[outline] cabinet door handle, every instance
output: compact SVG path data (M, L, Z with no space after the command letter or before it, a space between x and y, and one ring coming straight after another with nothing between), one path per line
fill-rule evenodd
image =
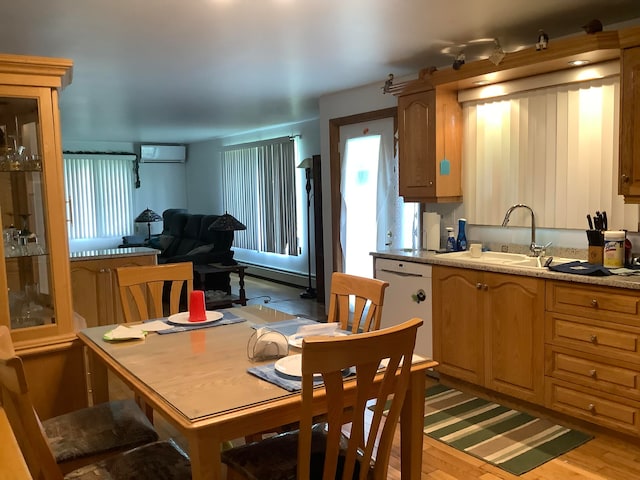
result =
M476 287L478 290L482 289L483 286L482 283L478 282L477 284L476 282Z
M591 343L596 344L598 343L598 340L597 335L593 334L590 337L590 339Z
M626 174L623 173L621 176L623 183L628 183L630 179L630 177Z
M596 408L594 404L590 403L588 406L588 409L590 412L595 414L595 412Z
M489 286L487 284L483 284L483 287L482 287L484 291L488 290Z
M596 299L592 299L591 304L592 307L597 308L598 306L598 300Z
M597 377L597 373L595 369L593 369L589 371L589 376L594 379L598 378Z

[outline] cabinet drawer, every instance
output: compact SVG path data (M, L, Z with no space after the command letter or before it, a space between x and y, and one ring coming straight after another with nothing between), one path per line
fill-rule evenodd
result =
M546 342L576 349L609 358L638 363L640 362L640 349L639 345L640 329L631 326L627 327L620 325L568 315L546 312Z
M546 406L551 409L571 415L575 417L619 431L623 431L637 436L640 431L640 403L621 397L591 391L589 388L560 381L547 377L546 384Z
M640 372L636 369L613 365L604 359L588 358L580 353L567 349L546 346L546 375L561 379L613 394L626 396L640 401Z
M603 287L578 286L570 282L560 282L548 281L546 295L546 310L556 312L564 313L605 320L632 325L640 326L640 293L632 290Z

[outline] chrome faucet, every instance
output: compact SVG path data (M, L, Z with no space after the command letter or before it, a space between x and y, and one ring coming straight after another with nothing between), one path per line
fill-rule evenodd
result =
M510 206L506 213L502 224L503 228L507 226L510 218L511 213L518 208L524 208L530 211L531 217L531 242L529 248L531 252L531 256L539 257L545 255L545 251L547 247L551 245L551 242L545 245L537 245L535 237L536 230L535 221L535 216L534 212L530 206L523 204L517 204Z

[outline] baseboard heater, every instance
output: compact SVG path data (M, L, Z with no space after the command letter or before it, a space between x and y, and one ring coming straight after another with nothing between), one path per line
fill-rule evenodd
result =
M241 261L242 265L247 265L246 275L265 279L293 286L306 287L308 286L308 276L299 273L282 270Z

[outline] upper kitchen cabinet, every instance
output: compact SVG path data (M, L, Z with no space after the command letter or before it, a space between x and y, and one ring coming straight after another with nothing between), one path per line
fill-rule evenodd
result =
M398 97L399 167L399 193L406 201L419 202L450 202L462 200L461 174L461 124L462 112L454 92L436 91L427 84L408 89Z
M418 79L407 84L398 97L399 143L399 191L406 201L434 202L461 201L463 196L461 179L462 165L462 108L458 100L459 94L468 89L570 69L579 61L595 64L620 59L620 45L617 31L606 31L595 34L582 34L567 38L551 40L545 49L539 50L533 47L514 52L508 52L497 65L487 58L463 64L459 69L447 68L440 71L432 68L421 71Z
M625 196L625 203L640 203L640 137L638 133L640 129L640 27L619 31L620 44L622 49L621 62L621 89L619 170L618 193Z
M39 347L72 340L74 336L63 183L62 154L59 121L58 92L70 82L72 65L70 60L0 55L0 215L3 230L2 257L0 264L0 324L6 324L12 331L12 337L17 349Z

